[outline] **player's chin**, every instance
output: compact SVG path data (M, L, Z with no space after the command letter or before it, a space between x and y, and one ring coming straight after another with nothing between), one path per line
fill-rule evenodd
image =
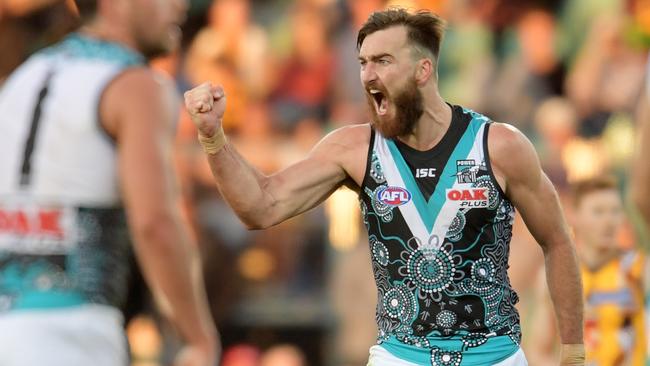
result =
M395 120L384 116L379 116L375 115L373 118L373 125L377 131L379 131L383 137L390 139L395 138L401 135L402 130Z

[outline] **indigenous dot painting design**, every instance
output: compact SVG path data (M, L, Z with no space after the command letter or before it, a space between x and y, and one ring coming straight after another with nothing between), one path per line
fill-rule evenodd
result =
M470 333L468 334L463 336L461 339L464 346L469 348L472 347L477 347L481 345L486 343L488 341L488 337L484 334L480 333Z
M377 154L373 150L373 152L370 163L370 175L377 184L381 184L385 182L386 182L386 180Z
M456 269L450 254L441 248L430 253L425 254L426 250L416 250L412 252L408 259L406 264L407 280L411 282L422 291L428 293L439 292L449 287L453 280Z
M382 242L378 241L374 235L369 238L371 244L372 256L373 260L378 263L382 266L386 266L389 260L389 256L388 251L386 247Z
M402 323L411 322L417 312L417 307L415 299L411 291L410 291L404 286L396 286L384 294L383 305L387 313L391 318L400 320Z
M435 346L431 353L431 360L432 366L460 366L462 359L462 353L455 351L442 350L436 347Z
M368 190L368 188L365 189L366 194L370 196L371 200L371 206L374 213L380 217L383 222L388 222L392 221L393 217L393 210L394 206L388 205L376 199L378 192L386 188L388 186L386 185L379 186L373 191Z
M365 202L364 201L360 199L359 201L360 203L360 207L361 215L365 227L368 228L368 208Z
M472 281L477 282L483 283L488 282L494 282L494 277L496 270L493 263L487 258L481 258L472 264L471 271L471 275Z
M396 338L400 341L406 344L414 346L420 348L430 348L431 346L429 340L425 337L420 336L416 336L409 334L398 334Z
M451 222L450 226L446 235L448 239L452 241L452 242L456 242L462 238L462 234L464 227L465 229L466 221L464 210L459 210L459 211Z
M425 357L430 358L430 366L460 365L464 357L470 357L470 350L486 344L491 337L507 335L514 344L519 344L521 335L519 316L515 307L518 300L507 275L509 246L515 214L514 208L498 187L489 165L481 155L464 155L426 168L434 168L450 184L441 190L434 186L434 192L428 202L414 200L402 206L390 206L377 200L377 192L390 186L403 188L415 195L419 193L404 172L410 173L414 170L425 167L411 161L406 169L400 169L395 160L385 159L386 155L396 156L393 150L380 148L376 139L384 139L373 131L366 173L359 198L362 212L369 236L369 246L378 295L376 319L379 331L377 341L387 347L395 342L426 351ZM482 204L452 202L445 192L449 189L472 193L476 188L484 188ZM425 222L429 235L417 226L417 218ZM484 136L477 134L472 149L484 141ZM468 169L469 164L472 174L456 175L463 169ZM452 342L453 347L436 343L444 340ZM460 139L456 146L467 145L467 141ZM470 118L476 118L477 114L469 113ZM437 223L441 216L447 221ZM397 173L401 178L395 179Z
M480 188L487 188L488 204L488 209L492 210L496 209L499 202L499 195L498 191L493 182L490 176L486 175L478 177L473 187Z
M457 320L457 315L451 311L447 310L442 310L436 317L436 324L442 328L446 328L447 329L452 327L456 324Z

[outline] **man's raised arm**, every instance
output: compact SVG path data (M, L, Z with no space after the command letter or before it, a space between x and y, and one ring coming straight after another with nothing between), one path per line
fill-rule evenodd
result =
M269 227L314 207L325 199L348 179L347 168L351 150L357 148L354 144L363 129L369 131L368 126L355 126L342 128L331 133L322 140L305 159L275 174L268 176L262 174L245 160L226 139L222 129L221 122L226 106L226 97L222 88L205 83L184 94L186 107L199 132L199 138L208 156L210 166L220 192L239 217L249 228L256 229Z

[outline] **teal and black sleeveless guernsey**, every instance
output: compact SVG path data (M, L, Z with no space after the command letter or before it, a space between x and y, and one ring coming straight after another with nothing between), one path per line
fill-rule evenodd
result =
M400 359L420 365L491 365L506 359L518 350L521 336L518 311L514 308L518 298L510 283L507 272L509 249L515 210L499 186L492 172L487 150L487 139L490 122L486 117L458 106L453 106L451 125L438 145L427 151L417 151L396 140L387 139L372 128L366 171L360 193L360 206L368 232L372 264L378 292L376 320L379 328L378 344Z
M36 53L9 77L0 92L0 315L14 311L62 309L89 304L120 308L125 304L130 274L129 262L131 251L126 216L120 197L116 146L102 128L98 111L102 93L111 82L129 68L143 66L145 61L142 56L122 46L74 33L56 45Z

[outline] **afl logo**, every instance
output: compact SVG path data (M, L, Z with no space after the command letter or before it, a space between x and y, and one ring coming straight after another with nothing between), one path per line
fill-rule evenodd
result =
M403 188L394 186L389 186L382 189L377 192L377 200L387 205L392 206L400 206L407 203L411 200L411 193L407 190Z

